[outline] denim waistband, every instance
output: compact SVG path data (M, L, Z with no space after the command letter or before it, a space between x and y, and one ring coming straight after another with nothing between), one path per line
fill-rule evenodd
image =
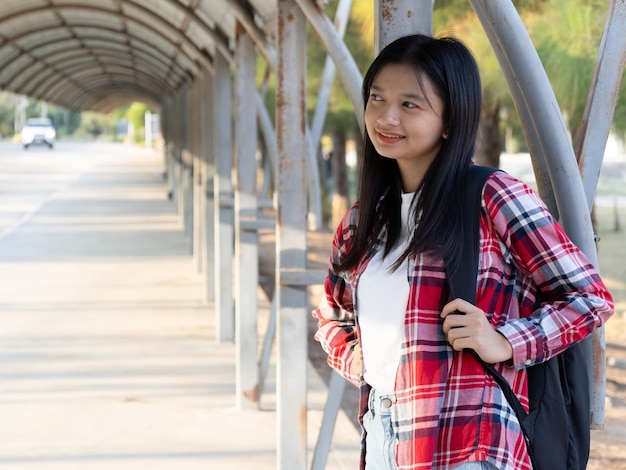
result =
M391 409L395 403L395 397L391 394L379 394L374 388L370 392L368 405L370 410L381 413L391 413Z

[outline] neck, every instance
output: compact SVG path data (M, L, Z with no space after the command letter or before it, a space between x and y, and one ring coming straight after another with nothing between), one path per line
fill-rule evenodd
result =
M424 167L415 164L413 161L411 165L402 165L400 161L398 164L401 177L403 192L408 193L416 192L423 179L425 174L428 169L429 165Z

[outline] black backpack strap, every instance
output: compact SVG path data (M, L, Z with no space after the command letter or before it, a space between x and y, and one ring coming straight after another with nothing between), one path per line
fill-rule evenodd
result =
M489 176L498 170L490 167L473 165L466 170L462 184L463 201L462 214L462 221L463 233L461 255L455 267L446 266L450 291L452 298L461 298L473 304L476 304L476 280L479 258L479 233L480 215L483 187Z
M476 280L479 259L480 215L483 188L486 181L490 175L498 170L489 167L473 165L466 172L463 182L463 203L462 220L463 234L461 254L459 261L454 269L446 265L449 286L452 299L461 298L476 305ZM483 361L476 352L472 351L475 357L482 365L487 372L491 374L502 390L521 424L527 414L506 379L496 370L494 366Z

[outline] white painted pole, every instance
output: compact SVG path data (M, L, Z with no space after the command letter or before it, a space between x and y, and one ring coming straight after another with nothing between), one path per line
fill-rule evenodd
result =
M294 0L278 0L277 75L277 94L276 127L278 147L278 210L276 234L276 251L277 349L278 359L277 370L278 468L284 470L305 470L307 463L306 371L307 367L307 286L288 285L282 281L282 272L304 271L306 267L306 179L305 171L306 163L306 22L303 14Z
M216 229L215 234L215 300L216 332L217 342L233 341L235 336L234 330L233 263L234 217L233 208L234 200L231 173L233 161L233 152L232 107L233 94L229 63L221 54L216 54L214 61L215 73L214 83L212 87L212 112L215 131L215 141L214 145L215 159L215 181L214 188L215 220Z
M258 260L258 239L256 228L246 229L256 221L257 209L256 186L256 163L257 125L255 105L256 99L255 71L256 67L256 53L253 41L247 33L238 36L235 54L236 71L235 80L235 138L237 170L237 185L235 193L235 242L236 274L235 317L237 382L236 387L236 399L238 408L258 407L258 381L257 318Z

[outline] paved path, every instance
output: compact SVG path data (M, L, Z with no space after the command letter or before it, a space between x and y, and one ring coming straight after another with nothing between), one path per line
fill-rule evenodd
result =
M193 264L173 203L166 198L161 158L150 151L107 144L71 144L60 142L55 150L32 149L24 153L17 144L0 143L0 468L21 470L172 469L276 469L275 395L272 375L259 410L235 410L235 350L232 344L216 344L214 332L213 305L202 303L202 281ZM339 418L327 469L355 469L359 436L343 413ZM308 437L310 449L314 446L327 390L310 366ZM267 316L269 304L260 292L261 315Z

